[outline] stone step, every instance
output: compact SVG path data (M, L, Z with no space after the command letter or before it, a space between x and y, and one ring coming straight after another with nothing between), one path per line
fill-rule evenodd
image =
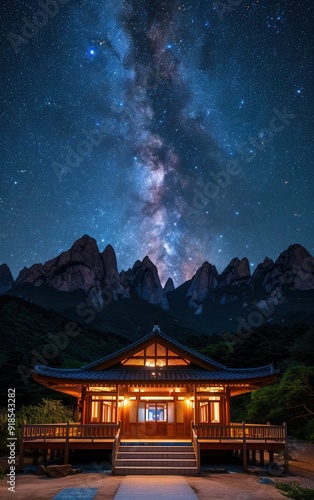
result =
M158 451L150 452L139 452L131 451L127 452L119 450L117 457L120 458L131 459L160 458L165 459L172 458L195 459L195 455L194 452L186 452L182 453L176 452L170 453L172 452L162 452Z
M176 459L178 458L172 459L119 459L119 457L116 461L116 466L125 467L145 467L143 466L154 467L196 467L197 465L195 458L190 460L182 459Z
M187 441L121 441L120 446L165 446L169 448L171 448L174 446L191 446L192 443L191 443Z
M186 443L171 443L159 442L149 443L145 442L141 443L136 442L132 443L128 442L121 442L118 451L115 468L115 474L120 475L140 475L145 474L174 475L197 475L197 463L192 444Z
M176 452L181 453L194 451L192 446L166 446L162 445L157 447L158 446L149 446L127 445L120 445L119 450L120 451L126 451L147 452L157 452L155 451L164 452Z
M121 467L117 466L115 469L115 474L118 475L197 475L197 467L185 467L181 466L177 467L151 467L147 466L131 467Z

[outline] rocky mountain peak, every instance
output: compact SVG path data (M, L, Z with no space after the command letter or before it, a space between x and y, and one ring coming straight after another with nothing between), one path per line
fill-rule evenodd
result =
M168 311L169 305L165 293L161 285L157 268L147 255L141 263L137 260L132 269L132 274L133 288L137 295L150 303L158 305Z
M166 282L164 287L164 291L166 294L175 290L174 282L173 281L171 277L169 277Z
M153 263L148 256L145 256L142 262L142 265L146 266L148 268L153 270L154 269L158 270L157 269L156 267Z
M173 292L172 300L176 293L172 278L168 279L163 289L161 285L157 268L148 256L135 262L132 268L127 271L118 272L116 253L110 244L100 253L95 239L85 234L74 243L70 249L43 264L35 264L28 268L24 268L19 274L15 283L8 267L4 263L0 268L0 293L4 293L16 285L27 283L40 286L44 283L55 290L69 292L80 289L84 291L91 303L100 308L104 307L103 296L109 296L112 301L136 295L152 304L158 305L166 310L170 307L165 293ZM247 307L254 288L254 297L261 295L258 307L269 309L280 302L285 293L286 286L290 289L309 290L314 289L314 259L306 249L299 244L293 244L280 254L275 262L267 256L257 267L251 277L249 262L247 258L234 258L219 276L215 266L205 261L190 281L185 284L186 296L189 305L196 309L196 315L201 315L207 306L202 302L209 299L222 304L240 300Z
M192 306L208 297L209 292L218 286L218 273L216 267L206 261L198 270L195 275L192 279L191 284L187 292L186 297L190 297L190 305Z
M118 273L116 254L112 246L111 245L107 245L101 255L102 260L104 268L104 278L106 282L114 272L114 274Z
M312 260L312 258L308 251L300 244L294 244L289 246L287 250L285 250L280 254L275 263L281 266L286 267L294 265L301 267L306 259Z
M76 263L81 263L92 269L100 280L103 274L103 264L100 255L96 240L92 238L87 235L84 235L75 242L72 246L70 250L63 253L57 260L60 267L64 262L67 263L71 262Z
M109 267L107 268L118 270L117 265L117 263L116 254L114 249L110 244L106 246L102 254L103 257L103 261L106 267Z
M291 285L300 290L308 290L314 288L314 259L306 249L299 244L294 244L289 246L287 250L283 251L275 262L275 264L282 276L281 280L283 284Z
M225 269L220 275L219 278L220 283L220 287L224 287L230 285L230 284L235 285L239 284L239 280L240 281L244 279L248 279L251 277L250 268L249 262L247 258L242 258L241 260L238 258L233 258L229 264Z
M263 262L259 264L256 268L253 273L252 278L255 283L259 283L264 278L266 273L270 271L274 266L274 264L273 260L267 257L266 257Z

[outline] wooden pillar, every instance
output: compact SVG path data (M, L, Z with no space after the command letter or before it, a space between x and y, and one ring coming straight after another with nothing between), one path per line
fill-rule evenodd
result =
M197 414L197 388L195 384L194 387L194 405L193 418L194 424L196 424L198 423Z
M33 465L38 465L38 459L39 453L39 449L35 449L34 451L33 460Z
M228 385L226 388L226 393L225 410L225 425L230 425L230 401L231 393L230 388Z
M26 422L25 420L22 422L21 431L20 449L19 452L19 467L22 468L24 463L24 435Z
M116 394L117 392L116 399L116 422L114 423L118 424L121 419L120 415L119 400L119 396L120 392L119 389L119 385L117 385L116 388Z
M260 450L260 465L264 465L265 464L264 455L264 450Z
M43 452L43 456L42 460L43 462L47 462L48 453L48 449L44 449Z
M247 468L247 452L246 439L245 426L245 422L242 422L243 436L243 469L246 470Z
M288 474L289 474L289 462L288 443L287 426L286 422L283 424L284 428L284 443L285 447L284 452L284 461L285 473Z
M76 405L76 416L75 418L76 422L79 422L79 398L77 398Z
M64 464L68 464L69 458L69 430L70 422L68 421L67 420L66 433L65 447L64 452Z
M82 405L81 421L81 425L82 424L88 423L86 421L86 387L82 387L81 401Z

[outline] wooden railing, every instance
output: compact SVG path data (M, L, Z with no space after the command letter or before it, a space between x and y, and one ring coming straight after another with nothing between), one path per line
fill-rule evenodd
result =
M112 458L112 474L115 474L115 468L117 456L119 449L121 438L121 431L120 426L119 429L117 431L113 445Z
M117 432L120 427L120 424L87 424L73 423L67 422L69 423L55 424L28 424L24 423L22 426L22 437L24 442L35 440L43 441L44 442L48 440L80 440L84 439L89 440L111 438L115 438Z
M196 430L192 421L192 441L193 447L197 462L197 473L200 474L200 446L197 435Z
M241 424L221 425L203 424L192 424L192 428L195 432L198 439L208 439L220 441L223 440L249 440L275 441L280 441L284 442L286 438L286 429L285 425L277 425L247 424L244 422Z
M200 440L207 440L216 443L224 443L228 442L241 447L243 458L243 467L246 471L248 457L247 452L252 444L261 443L261 447L268 443L278 442L281 446L284 445L284 462L285 472L289 474L289 459L287 435L287 426L285 422L282 426L278 425L247 424L243 421L242 424L218 425L204 424L194 424L192 421L192 441L198 465L198 473L200 465Z

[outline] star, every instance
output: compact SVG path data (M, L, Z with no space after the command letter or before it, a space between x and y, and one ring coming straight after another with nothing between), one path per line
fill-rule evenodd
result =
M7 262L15 277L23 266L53 259L61 249L67 249L84 233L96 239L101 251L109 243L116 249L119 269L127 269L148 253L158 268L161 278L175 277L177 286L187 280L205 260L223 267L230 258L245 255L256 264L267 255L274 259L295 240L313 250L313 136L311 127L314 92L310 73L312 50L311 40L313 17L309 2L253 2L215 3L214 7L208 2L159 2L127 0L113 7L107 2L70 2L53 20L48 12L49 24L27 39L22 13L20 19L11 0L3 0L4 12L2 27L5 34L16 33L15 39L9 39L1 61L3 80L1 112L8 126L1 128L2 152L0 193L1 233L1 262Z

